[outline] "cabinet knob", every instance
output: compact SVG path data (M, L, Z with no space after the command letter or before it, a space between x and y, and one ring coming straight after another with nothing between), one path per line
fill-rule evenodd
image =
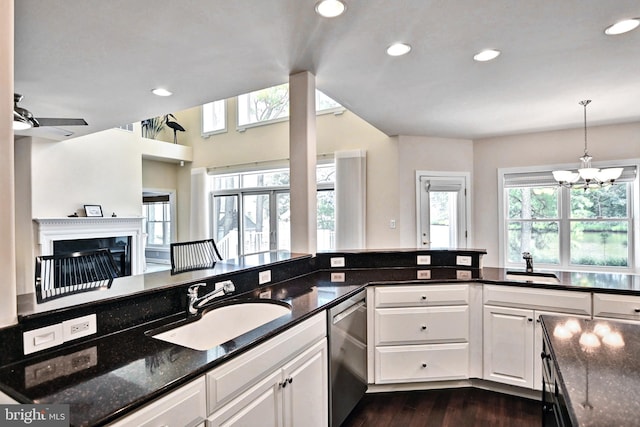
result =
M422 363L421 367L422 365L422 368L426 368L427 366L427 364L426 363Z
M635 308L634 311L636 313L640 313L640 308Z
M422 295L421 298L422 300L426 300L427 299L426 295Z
M528 322L533 322L533 318L528 318L528 320L527 318Z
M287 380L290 385L293 381L293 378L291 377L290 376Z
M427 328L427 326L426 325L422 325L421 328L422 330L426 330Z

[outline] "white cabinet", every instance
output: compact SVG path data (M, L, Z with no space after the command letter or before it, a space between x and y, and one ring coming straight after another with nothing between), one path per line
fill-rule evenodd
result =
M314 426L323 427L328 425L328 355L326 335L326 314L323 312L213 370L207 374L209 427L220 426Z
M327 348L326 340L323 339L290 362L276 370L236 398L212 414L208 419L210 427L227 426L316 426L320 427L328 425Z
M204 427L206 415L205 382L205 378L201 377L196 380L164 396L145 406L133 414L125 417L110 425L112 427L140 427L175 426Z
M586 292L557 291L535 288L513 287L494 285L485 285L483 292L484 306L483 343L483 379L538 390L542 390L542 366L540 357L542 338L542 333L538 318L542 314L570 315L587 318L591 316L591 294Z
M378 286L368 289L369 331L369 342L374 344L368 349L370 363L373 367L369 374L369 381L378 384L385 384L448 380L467 379L469 374L469 284L448 284L446 285L427 285L405 286L400 285Z
M533 310L518 309L512 308L489 306L484 307L484 323L483 338L485 351L484 356L484 379L529 388L533 386L533 344L534 339Z

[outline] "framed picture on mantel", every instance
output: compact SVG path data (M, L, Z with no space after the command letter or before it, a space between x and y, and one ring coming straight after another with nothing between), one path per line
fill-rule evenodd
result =
M84 205L85 213L87 217L103 217L103 213L102 210L101 205Z

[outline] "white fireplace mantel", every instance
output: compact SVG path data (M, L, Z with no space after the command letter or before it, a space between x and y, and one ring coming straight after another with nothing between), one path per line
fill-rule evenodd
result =
M39 248L40 255L53 255L53 241L126 236L131 236L131 268L133 274L142 274L144 266L143 217L63 217L59 218L34 218L35 234Z

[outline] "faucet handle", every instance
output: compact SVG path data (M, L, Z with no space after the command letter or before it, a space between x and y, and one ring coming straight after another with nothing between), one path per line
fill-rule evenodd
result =
M191 285L190 285L188 289L188 295L190 296L197 297L198 295L198 289L203 286L207 286L206 285L205 283L199 283Z
M225 295L235 291L235 287L234 283L230 280L225 280L227 281L222 282L223 287L223 291Z

